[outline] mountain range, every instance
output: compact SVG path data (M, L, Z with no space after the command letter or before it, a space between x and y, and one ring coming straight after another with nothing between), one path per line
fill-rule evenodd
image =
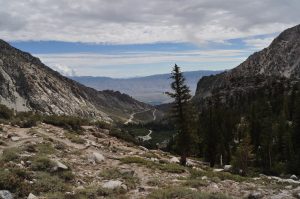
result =
M278 37L274 39L270 46L260 51L253 54L237 67L216 75L202 78L198 83L194 100L200 101L206 98L217 95L222 98L223 102L227 102L229 98L236 98L239 96L243 96L251 94L255 94L259 89L265 92L272 89L276 83L280 84L296 82L300 79L300 25L297 25L282 32Z
M96 91L95 89L89 88L61 75L57 72L44 65L38 58L34 57L28 53L19 50L13 47L3 40L0 40L0 103L5 105L17 111L32 111L46 114L73 115L92 118L99 118L105 120L110 120L114 118L125 120L134 112L138 112L150 109L149 105L142 103L125 94L113 91Z
M102 90L114 90L122 92L127 94L138 100L149 104L156 105L165 103L169 103L171 100L168 96L163 93L170 91L170 82L171 84L170 74L161 74L159 75L154 75L143 77L125 78L127 79L103 77L81 76L74 76L70 78L85 85L101 91ZM223 71L217 71L201 70L199 71L192 71L183 73L186 79L187 84L191 90L192 94L194 94L196 90L197 83L203 76L207 76L217 74Z

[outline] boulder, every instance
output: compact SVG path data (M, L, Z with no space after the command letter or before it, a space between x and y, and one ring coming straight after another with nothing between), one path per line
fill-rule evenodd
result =
M295 175L293 175L289 178L293 180L298 180L298 177Z
M224 171L227 171L228 172L232 170L232 165L225 165L224 167Z
M105 182L102 186L103 188L112 189L120 188L122 184L122 182L118 180L111 180L107 182Z
M53 169L53 170L57 171L58 170L68 170L68 167L59 161L57 160L54 161L55 165Z
M259 199L263 197L263 194L260 192L253 192L248 195L248 199Z
M104 161L105 159L105 157L101 154L97 152L93 152L93 153L88 155L88 160L89 162L94 164L95 163L100 163Z
M125 168L120 168L119 170L122 175L131 176L131 177L135 175L134 174L135 172L133 170Z
M172 157L169 162L172 163L180 163L180 160L176 157Z
M30 193L27 198L28 199L38 199L38 197L31 193Z
M12 136L11 139L11 140L15 142L20 140L20 137L16 136Z
M0 199L13 199L13 196L10 191L6 190L0 190Z
M224 169L213 169L213 172L220 172L224 171Z

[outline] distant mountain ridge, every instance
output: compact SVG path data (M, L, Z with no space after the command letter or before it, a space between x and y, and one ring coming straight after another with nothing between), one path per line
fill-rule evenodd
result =
M239 95L244 95L251 92L255 93L256 90L264 88L265 89L271 89L274 82L284 82L286 83L294 81L299 81L300 75L300 25L297 25L282 32L278 37L274 39L270 46L260 51L255 53L237 67L231 70L212 76L203 78L198 82L195 99L200 100L217 94L223 96L222 99Z
M39 59L30 55L29 53L23 52L11 46L3 40L0 40L0 103L5 105L18 111L33 111L48 114L59 114L72 115L93 118L99 118L109 120L112 118L127 119L132 112L147 110L150 106L140 102L126 95L119 92L109 91L102 91L100 92L82 85L61 75L57 72L44 65Z
M94 88L98 90L105 90L107 89L112 90L116 90L128 94L134 98L140 101L154 105L170 102L171 99L163 93L170 90L170 85L171 81L169 78L171 74L161 74L159 75L154 75L142 77L126 78L127 79L117 78L102 77L82 76L75 76L70 78L83 84L90 87ZM222 71L216 71L202 70L200 71L183 72L187 82L187 84L191 90L193 95L195 93L198 80L204 76L220 73Z

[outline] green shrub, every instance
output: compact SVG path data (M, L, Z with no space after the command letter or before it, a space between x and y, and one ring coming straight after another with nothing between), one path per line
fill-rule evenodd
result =
M19 157L20 150L17 148L7 148L9 149L4 149L1 159L3 161L7 162L17 160Z
M79 144L85 144L86 141L79 136L79 135L72 133L68 133L70 132L66 133L65 132L65 136L72 142Z
M12 118L14 114L13 112L14 111L10 109L4 105L0 104L0 118L3 119L8 120Z
M34 157L32 161L31 168L36 171L51 171L51 170L55 165L56 164L47 157L45 156L37 156L35 157Z
M34 193L38 194L42 192L44 193L51 192L65 192L70 190L70 189L69 185L65 183L63 179L59 178L59 177L54 175L50 175L49 173L42 172L38 172L35 177L37 180L33 188Z
M229 197L221 194L214 193L212 194L194 191L187 188L179 187L171 187L173 188L155 190L155 191L151 193L146 197L149 199L172 199L176 198L187 199L229 199Z
M109 168L111 169L106 169L102 171L99 175L100 176L104 179L108 180L115 179L122 179L124 183L127 187L129 189L133 189L137 187L135 186L139 183L139 179L138 178L133 176L132 174L128 173L122 173L116 168Z
M31 178L29 173L24 170L20 169L8 169L0 168L0 190L8 190L20 197L22 197L27 196L30 192L31 188L30 185L24 182L25 179L30 180Z
M66 116L64 115L60 116L56 115L52 115L50 116L46 116L43 118L43 122L49 124L67 129L68 130L78 131L82 131L83 130L81 126L89 124L88 120L77 117L71 116Z
M183 166L176 164L169 163L163 164L156 163L149 160L144 159L139 157L134 156L130 157L126 157L120 160L124 164L128 164L135 163L137 164L146 166L147 168L158 169L171 173L181 173L185 172L185 168Z

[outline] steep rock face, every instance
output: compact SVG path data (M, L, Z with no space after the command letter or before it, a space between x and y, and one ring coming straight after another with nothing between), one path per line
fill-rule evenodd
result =
M120 117L127 116L130 112L139 111L150 107L149 106L135 100L127 95L111 91L104 91L100 92L82 85L61 75L57 72L44 65L39 59L34 57L29 54L14 48L4 41L0 40L0 103L5 105L18 111L34 111L49 114L57 114L76 115L86 117L97 117L105 119L109 119L109 117Z
M283 32L273 41L269 47L253 54L245 61L235 68L214 76L204 77L198 82L195 99L202 99L213 95L216 93L226 95L232 95L232 93L240 92L246 93L270 85L270 82L279 81L296 80L300 78L300 25L288 29Z

